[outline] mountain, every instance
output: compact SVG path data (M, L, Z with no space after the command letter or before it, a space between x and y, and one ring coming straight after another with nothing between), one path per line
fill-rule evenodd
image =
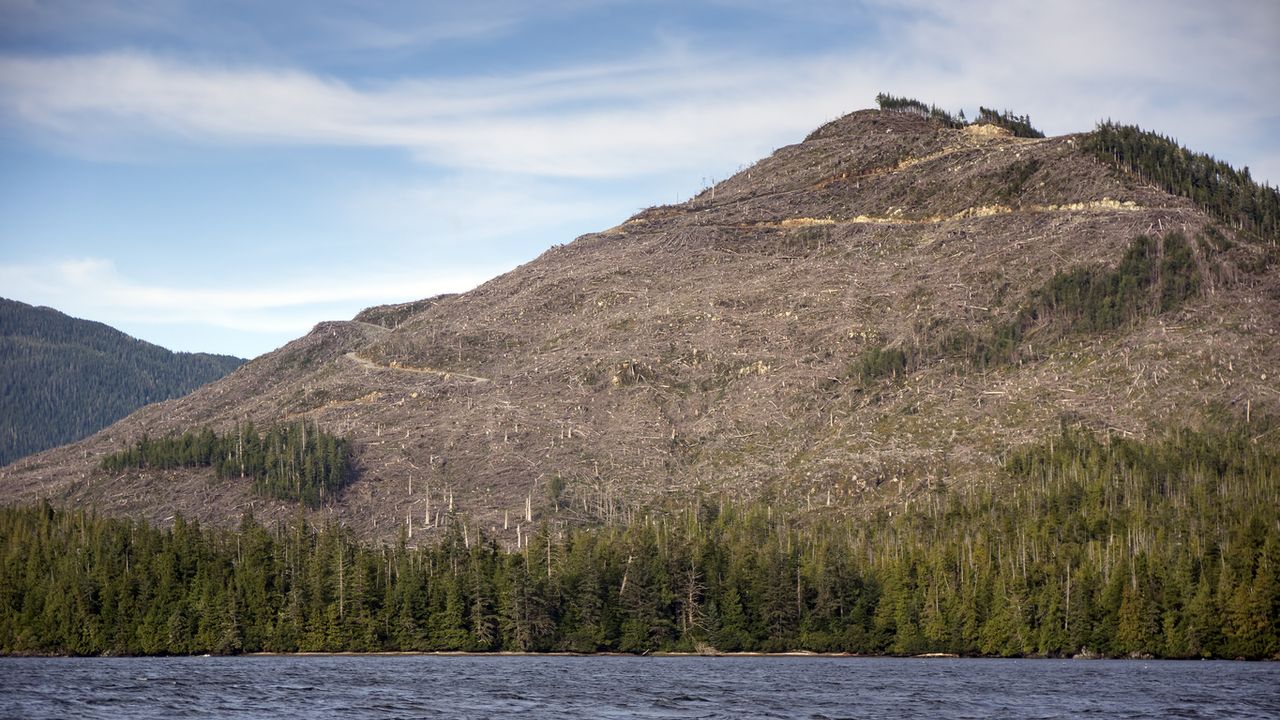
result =
M333 321L185 397L151 405L83 441L20 461L0 471L0 500L15 504L40 498L163 522L177 515L230 526L248 510L265 522L297 516L298 503L254 493L254 483L202 467L102 468L104 458L149 439L207 428L229 435L301 421L351 442L356 479L307 514L339 521L365 539L429 532L452 508L508 542L529 521L610 522L659 503L679 507L706 498L754 499L834 512L901 506L1001 480L1004 459L1019 446L1056 437L1064 425L1115 438L1157 438L1171 428L1253 427L1271 439L1266 419L1279 415L1275 190L1165 140L1117 125L1059 138L1025 137L1029 121L991 112L971 126L908 107L843 116L682 204L649 208L613 228L578 238L467 293L366 310L351 321Z
M84 438L147 404L179 397L202 385L221 378L244 363L242 359L223 355L176 353L129 336L102 323L73 318L55 310L0 298L0 374L4 377L0 408L0 466L26 455Z

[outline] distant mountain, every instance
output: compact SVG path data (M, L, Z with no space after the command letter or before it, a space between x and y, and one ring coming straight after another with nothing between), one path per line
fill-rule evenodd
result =
M987 111L976 125L959 122L909 102L838 118L682 204L649 208L615 227L578 238L466 293L365 311L354 320L321 323L311 333L180 400L148 407L88 439L0 470L0 500L53 502L163 521L175 515L232 526L250 509L263 521L291 520L300 512L342 523L361 539L432 538L452 512L510 544L523 524L624 522L653 507L742 499L826 513L931 503L1004 480L1005 459L1025 443L1052 442L1065 427L1146 443L1173 429L1245 425L1260 444L1276 440L1259 419L1280 416L1276 191L1157 136L1107 124L1087 133L1043 138L1024 117ZM214 467L104 467L104 458L149 439L210 428L206 448L256 444L247 422L262 432L300 420L351 443L354 478L316 510L257 492L247 472L221 478ZM317 472L319 458L261 447L285 473ZM303 424L274 435L298 434L297 448L307 448ZM175 446L149 450L156 459L185 450Z
M179 397L240 367L245 360L225 355L176 353L129 336L102 323L73 318L48 307L36 307L0 297L0 447L0 466L29 454L84 438L147 404Z

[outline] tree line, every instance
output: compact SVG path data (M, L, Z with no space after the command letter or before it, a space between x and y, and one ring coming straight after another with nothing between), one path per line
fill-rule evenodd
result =
M990 124L1006 129L1016 137L1031 138L1044 138L1045 134L1032 126L1029 115L1017 115L1009 110L1000 111L980 106L978 118L972 121L967 120L962 109L955 115L935 105L927 104L914 98L896 96L880 92L876 97L877 106L882 110L908 113L939 122L948 127L958 129L971 125Z
M311 507L318 506L337 492L354 478L354 465L350 441L320 429L315 423L305 421L273 426L260 433L250 421L237 426L232 433L221 435L208 428L175 436L154 439L144 435L133 445L104 458L100 467L109 472L120 472L129 468L168 469L182 467L212 467L218 477L225 479L252 480L254 491L264 496L297 501Z
M885 93L877 93L876 100L878 107L882 110L909 113L940 122L951 128L960 128L968 124L964 121L962 110L959 118L936 105L927 104L914 98L893 96Z
M417 650L629 652L674 651L812 651L905 654L936 652L997 656L1098 654L1108 656L1271 658L1280 656L1280 452L1255 439L1270 428L1256 424L1228 432L1180 431L1146 443L1067 429L1050 441L1009 453L1004 477L985 487L940 490L864 517L710 499L640 517L625 526L574 528L543 522L517 547L503 547L454 514L431 544L414 548L403 533L396 543L362 545L340 526L311 527L300 521L267 529L247 516L236 531L212 530L178 518L170 528L42 507L0 510L0 650L7 653L134 654Z
M1167 192L1192 199L1205 211L1239 230L1247 231L1274 245L1280 237L1280 190L1252 180L1247 166L1239 170L1207 154L1190 151L1169 138L1131 125L1121 125L1108 121L1100 124L1087 138L1086 147L1099 159L1158 185Z

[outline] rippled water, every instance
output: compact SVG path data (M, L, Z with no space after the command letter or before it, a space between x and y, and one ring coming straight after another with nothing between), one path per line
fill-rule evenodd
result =
M0 659L0 716L32 718L149 718L266 716L280 718L492 718L510 716L533 718L1057 718L1091 716L1102 718L1280 718L1280 663L767 657L677 658L589 657L289 656L285 657Z

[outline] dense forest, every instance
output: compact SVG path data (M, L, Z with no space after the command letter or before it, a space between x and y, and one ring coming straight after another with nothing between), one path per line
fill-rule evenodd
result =
M232 433L221 435L209 429L156 439L143 436L132 446L104 458L100 467L110 472L120 472L128 468L165 469L183 467L212 467L219 478L252 480L254 491L265 496L296 501L311 507L318 506L353 479L354 472L350 442L322 430L312 422L300 421L291 424L274 426L259 434L251 421L239 426Z
M1251 233L1273 244L1280 240L1280 191L1252 180L1247 167L1239 170L1206 154L1191 151L1168 138L1136 127L1104 122L1088 136L1086 146L1099 158L1158 185L1167 192L1192 199L1203 209L1237 229Z
M83 438L121 418L145 404L182 396L202 385L222 377L244 363L242 359L221 355L178 353L132 338L104 324L72 318L54 310L0 298L0 447L0 466L26 455Z
M1277 428L1256 422L1229 433L1176 432L1149 443L1066 429L1051 441L1009 453L1005 477L984 488L940 491L900 502L872 517L850 518L825 510L739 505L709 498L684 508L642 515L623 527L571 528L549 516L524 532L520 548L503 548L455 515L418 549L405 536L391 545L362 546L339 526L309 527L301 521L266 529L247 516L237 532L216 531L178 519L167 529L46 507L0 510L0 650L10 653L234 653L254 651L504 650L527 651L836 651L903 654L935 652L1001 656L1094 654L1116 656L1275 658L1280 650L1280 451L1259 441Z

